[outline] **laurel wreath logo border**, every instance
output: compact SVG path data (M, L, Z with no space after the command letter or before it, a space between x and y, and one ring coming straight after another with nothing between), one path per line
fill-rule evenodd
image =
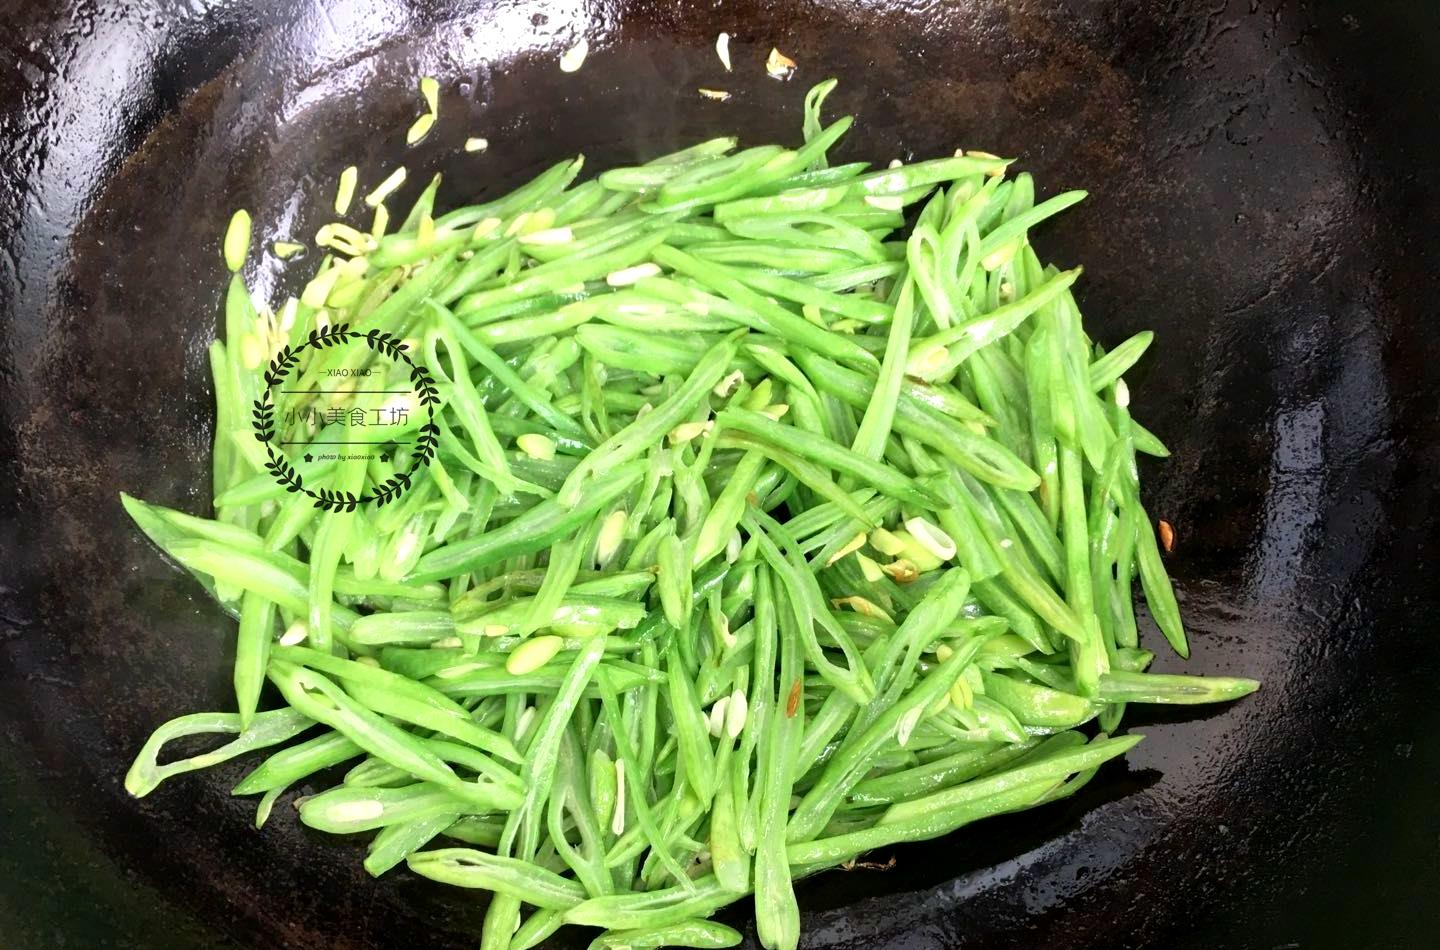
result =
M265 445L267 457L265 467L290 493L302 493L314 500L315 507L328 511L353 511L361 505L372 503L379 507L394 501L409 488L416 473L433 459L438 441L439 429L433 416L440 401L436 384L426 369L415 364L407 354L405 344L390 334L374 329L362 334L342 323L323 329L312 330L307 339L296 347L285 345L267 367L261 398L253 402L252 419L255 438ZM353 340L363 340L369 348L407 365L420 402L427 412L427 420L419 427L410 466L407 471L398 472L367 494L307 487L292 463L273 444L275 433L272 389L280 383L288 371L294 368L304 350L330 348Z

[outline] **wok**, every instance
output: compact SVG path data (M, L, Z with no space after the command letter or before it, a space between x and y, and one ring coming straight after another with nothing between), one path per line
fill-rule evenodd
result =
M1259 676L1256 696L1200 714L1134 713L1148 741L1072 801L988 822L938 842L896 849L892 871L830 872L801 885L806 948L1431 946L1440 873L1436 661L1440 337L1433 315L1440 247L1433 99L1440 90L1440 7L1401 0L1358 5L1240 0L1149 2L565 2L0 0L0 825L0 946L30 948L473 948L483 905L402 872L368 879L358 844L309 833L282 812L261 834L251 828L252 803L227 795L242 765L184 778L139 803L120 787L125 766L155 724L186 711L227 708L231 622L134 532L116 502L122 487L163 504L205 511L211 418L204 346L215 330L224 273L216 242L233 207L251 209L265 239L314 233L340 168L355 162L372 182L396 163L446 172L442 205L494 193L579 150L599 169L735 130L747 141L797 140L803 87L833 74L842 82L830 105L859 119L841 154L880 162L974 147L1017 157L1046 191L1085 186L1091 198L1037 235L1045 259L1087 267L1079 295L1092 330L1107 344L1153 326L1159 342L1132 381L1141 416L1176 452L1145 471L1149 509L1175 523L1180 541L1170 561L1193 633L1191 671ZM421 73L444 80L441 124L415 152L402 150ZM761 64L773 44L801 64L789 85L767 78ZM560 73L556 54L584 35L593 50L579 74ZM289 286L268 264L247 275L263 298ZM735 73L725 74L711 46L719 30L732 32ZM492 142L478 158L458 147L471 134ZM725 104L699 98L702 84L735 93ZM724 915L754 934L743 906Z

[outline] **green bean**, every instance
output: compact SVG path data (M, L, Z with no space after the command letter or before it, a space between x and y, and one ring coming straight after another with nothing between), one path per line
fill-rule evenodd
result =
M723 431L718 440L724 447L737 447L761 455L792 474L804 485L864 526L873 527L874 522L864 508L832 479L828 475L823 465L806 459L787 451L781 447L782 443L740 433Z
M449 610L412 610L396 613L375 613L358 618L349 633L353 643L369 645L422 645L449 638L455 634L455 623Z
M596 637L575 657L555 698L547 708L528 744L523 777L526 790L523 803L507 825L501 843L501 848L507 851L518 833L522 855L533 855L539 843L542 807L549 797L554 781L555 764L564 733L588 683L599 668L604 652L605 636Z
M1221 677L1147 673L1117 670L1113 670L1101 677L1099 695L1103 702L1131 702L1177 704L1193 704L1231 701L1255 691L1260 686L1257 680L1235 677Z
M922 712L951 688L955 680L972 661L984 639L972 638L932 671L913 691L878 715L869 726L845 741L826 767L820 781L810 789L797 807L788 828L788 840L797 841L815 836L824 826L840 803L840 799L856 784L868 769L868 762L882 744L895 738L903 720L914 712Z
M1137 451L1156 457L1165 458L1170 456L1170 450L1154 435L1137 422L1132 422L1135 447Z
M845 251L752 241L718 241L690 245L685 250L695 258L720 264L743 265L787 273L817 275L840 269L854 268L864 263Z
M998 556L988 542L969 507L964 503L955 484L949 479L939 482L939 491L949 506L933 513L940 528L946 532L956 545L956 559L967 569L972 580L983 581L1000 573L1002 569ZM902 443L917 473L922 475L941 471L941 467L917 440L902 436Z
M457 318L468 324L468 317L494 305L554 292L585 281L601 278L614 271L631 266L648 258L667 237L663 229L645 233L624 244L601 253L576 259L564 258L529 269L523 278L491 289L474 292L461 299L454 309Z
M441 812L436 814L385 827L370 844L364 866L367 872L377 877L401 863L412 853L423 847L453 824L457 814Z
M689 884L689 879L671 854L647 801L645 787L649 779L649 771L633 747L625 730L619 727L613 732L618 763L625 763L623 788L627 794L626 801L634 813L653 852L665 868L675 879ZM608 671L602 667L597 674L597 678L602 706L613 723L623 722L615 689ZM622 819L626 813L621 809L618 788L616 814ZM590 902L607 900L609 898L592 898ZM617 763L617 775L622 766ZM616 926L607 923L600 926ZM650 760L647 753L644 760Z
M595 485L585 485L588 479L602 480L602 475L638 457L689 416L704 397L723 377L736 351L736 339L727 338L711 348L675 393L642 418L618 432L586 457L569 477L558 498L561 504L572 507L579 502L582 492L586 493L587 501L596 494Z
M547 811L547 828L549 839L562 859L585 888L588 896L615 893L616 886L609 869L605 867L601 818L593 809L587 788L588 778L583 771L587 763L575 728L566 731L560 750L556 788L549 801ZM579 839L578 844L571 844L566 822L572 822Z
M454 275L460 264L452 257L442 257L430 263L413 279L403 284L373 311L363 319L355 321L350 328L354 334L367 334L371 329L394 334L404 326L404 322L419 304ZM370 352L365 342L352 342L321 351L305 370L296 389L319 389L324 372L339 367L356 367L364 364Z
M555 499L543 501L503 527L489 533L440 547L423 555L409 579L419 582L446 579L479 569L517 555L539 550L565 536L627 491L638 481L643 471L642 463L619 464L597 473L585 486L584 499L572 508Z
M608 366L662 374L686 374L691 373L708 350L722 340L719 336L706 333L686 335L658 334L635 329L612 326L585 325L578 328L575 338L586 351Z
M1144 354L1154 337L1153 331L1142 331L1124 341L1114 349L1092 362L1089 367L1088 381L1092 390L1097 392L1110 386L1135 364Z
M321 671L345 680L345 691L362 702L370 709L430 729L511 761L521 761L521 757L510 739L476 724L465 709L440 692L380 668L347 660L304 647L276 646L271 656L286 663Z
M564 923L564 917L560 911L543 909L537 909L518 927L509 943L509 950L529 950L543 942L556 932Z
M233 795L246 795L264 793L284 788L323 769L345 762L362 754L364 750L340 733L331 731L299 744L274 753L232 789Z
M468 355L489 372L511 393L533 411L555 430L583 444L588 441L583 430L574 420L555 409L548 397L542 390L527 383L473 332L461 325L451 312L430 300L429 303Z
M712 866L717 878L727 890L742 893L749 889L750 877L750 858L742 844L738 825L740 804L736 799L734 787L722 768L710 817L709 842Z
M463 607L455 612L457 623L456 630L461 633L482 633L488 637L527 632L526 626L560 626L577 625L593 630L629 629L635 627L646 615L642 605L616 597L604 597L572 592L560 596L549 609L539 596L508 601L486 603L484 612L476 613L473 608ZM536 614L537 605L541 612Z
M741 933L725 925L702 919L687 919L676 923L643 929L613 930L599 936L589 946L589 950L652 950L668 947L716 950L737 946L744 938Z
M1094 767L1127 751L1144 738L1137 735L1112 738L1098 738L1082 746L1042 757L1030 764L1021 765L988 777L972 780L915 800L890 806L879 820L879 828L889 824L902 824L909 820L944 811L989 795L1047 779L1057 780L1075 772Z
M1024 491L1034 490L1040 478L1008 449L991 439L974 433L956 421L925 407L907 393L903 384L901 394L896 404L895 431L916 439L940 452L955 465L989 483ZM868 406L875 384L861 374L805 354L798 354L800 362L820 389L858 408Z
M688 169L702 163L713 161L736 146L738 140L732 136L711 140L651 161L641 166L612 169L601 174L598 180L603 187L616 191L641 192L656 190Z
M881 458L892 429L900 396L906 357L909 351L914 312L913 296L915 284L908 280L903 282L891 322L885 356L873 391L851 448L856 453L868 459L877 460Z
M546 201L562 192L579 173L583 165L583 156L556 163L526 184L502 197L488 203L463 207L449 213L436 220L436 229L455 229L473 226L487 217L508 218L524 208L543 206Z
M974 319L945 329L925 339L916 342L910 353L906 366L907 374L928 380L948 378L964 361L981 348L992 344L1015 330L1022 322L1065 292L1080 277L1081 267L1057 275L1019 300L999 307Z
M303 565L296 565L297 571L291 571L280 557L264 553L224 547L208 540L175 540L166 551L187 567L214 577L218 580L222 578L246 591L253 591L294 614L305 614L309 606L303 574ZM343 607L336 607L330 613L331 630L343 641L344 635L357 619L354 613Z
M464 784L440 758L420 744L406 732L349 697L332 682L315 672L272 657L269 673L271 679L295 709L345 735L366 751L424 780L431 781L459 794Z
M725 221L726 228L737 237L775 243L841 249L868 263L880 263L887 260L887 252L880 242L865 231L835 215L822 211L802 210L759 215L737 216Z
M795 173L777 181L764 184L754 189L754 195L772 196L818 186L826 186L848 181L863 173L870 167L870 163L861 161L822 168L815 168Z
M891 318L891 309L878 301L860 295L839 293L818 286L816 281L806 282L749 268L737 269L733 275L745 285L765 294L818 308L822 312L827 312L873 324L888 322ZM876 265L890 270L890 264Z
M1143 595L1160 630L1182 657L1188 649L1175 595L1140 490L1134 453L1168 456L1166 445L1131 418L1124 376L1154 339L1143 331L1106 352L1085 327L1072 290L1081 272L1043 265L1028 232L1085 195L1072 191L1036 204L1034 180L984 152L873 168L828 157L853 120L820 121L832 79L805 96L801 146L712 140L580 182L583 157L558 163L502 197L444 212L436 175L395 230L381 207L371 234L330 224L306 292L271 316L235 275L226 294L224 337L207 348L216 399L211 519L120 496L137 527L238 620L233 679L237 712L183 717L159 728L127 775L126 789L142 796L169 776L277 746L233 791L258 795L257 828L293 785L321 781L296 802L302 824L332 833L373 832L364 867L375 876L401 864L442 883L490 892L480 950L527 950L569 922L606 928L592 947L733 946L741 934L704 918L748 895L761 942L773 950L798 947L801 921L793 881L877 847L934 837L990 816L1071 796L1138 739L1112 736L1128 704L1225 702L1255 690L1253 679L1147 673L1155 654L1139 646L1133 601ZM296 352L339 325L397 342L435 382L434 445L405 443L424 413L384 432L399 448L369 459L329 450L355 433L291 414L279 430L305 491L289 491L248 426L282 343ZM296 387L317 396L297 409L379 406L379 393L326 393L332 378L365 370L378 391L399 389L399 371L362 338L302 353ZM403 497L317 509L309 492L365 493L406 472ZM160 766L170 738L228 733L221 748ZM237 216L226 259L238 271L250 222ZM288 708L258 712L267 676ZM314 724L315 738L280 746ZM1076 729L1098 718L1094 741Z
M513 772L506 769L485 753L467 745L437 736L419 739L423 745L444 761L471 770L517 796L524 791L521 779ZM412 781L408 774L379 759L369 758L346 773L344 785L371 787L408 784Z
M994 742L974 743L972 747L917 767L866 779L856 785L849 796L849 801L859 805L886 805L919 797L941 788L958 784L994 771L1017 759L1036 746L1040 740L1028 739L1012 746Z
M445 788L424 782L400 788L337 787L308 798L299 806L302 823L318 830L339 834L374 830L421 819L443 818L440 828L448 827L462 811L469 809L498 810L513 808L519 802L520 795L502 793L499 789L475 786L496 793L490 805L482 805L474 795L467 800L458 799Z
M708 915L736 899L739 895L724 889L712 874L690 883L652 891L590 898L566 910L565 919L567 923L611 929L649 929L671 925L692 917Z
M526 861L460 848L449 848L416 853L407 858L407 866L417 874L440 882L466 888L482 888L517 899L541 908L571 912L585 900L585 892L580 885Z
M275 609L274 603L253 592L248 592L242 597L233 679L242 728L248 726L253 719L258 707L270 642L273 632Z
M803 718L798 713L803 707L800 628L796 618L785 612L779 617L778 670L775 704L770 706L765 748L756 750L760 754L757 778L756 843L754 873L756 922L761 941L771 947L795 947L799 936L799 913L784 849L793 783L796 778L792 763L804 730Z
M1015 714L1023 725L1065 728L1074 727L1094 716L1098 710L1094 704L1083 697L1028 683L1000 674L982 673L985 686L985 695L999 702Z
M1076 190L1063 193L1009 218L985 235L980 248L981 257L984 257L994 253L1009 241L1022 237L1029 228L1088 197L1088 192Z
M239 715L219 713L201 713L176 718L158 728L146 742L125 776L125 787L128 793L137 798L146 796L168 778L224 762L253 750L285 742L314 725L313 718L296 709L283 709L256 714L247 726L242 726ZM236 734L235 739L214 750L160 766L157 761L165 744L172 740L200 734Z
M734 472L712 505L698 532L691 561L691 569L698 569L722 552L727 542L738 526L743 515L747 497L755 488L766 462L763 452L751 450L744 453Z
M1136 561L1147 604L1155 621L1176 653L1183 658L1189 658L1189 648L1174 591L1163 564L1150 519L1143 508L1137 508L1136 539Z
M673 248L662 246L653 251L656 261L696 280L738 306L740 316L752 329L794 341L828 357L843 362L869 366L875 364L875 359L865 350L844 337L816 326L747 287L727 265L697 258Z
M723 428L733 428L767 440L776 445L788 447L801 457L831 468L902 502L926 508L943 507L943 500L900 472L821 437L777 422L762 414L735 408L728 408L716 415L717 425Z
M827 682L859 703L869 702L873 695L874 683L850 637L829 612L814 578L788 544L789 554L782 552L770 534L781 534L784 530L763 514L750 513L746 519L764 525L763 530L752 530L759 543L760 552L789 594L791 612L795 618L807 659ZM830 639L842 653L846 663L842 668L827 657L814 629L817 624L829 634ZM787 541L782 535L781 544Z

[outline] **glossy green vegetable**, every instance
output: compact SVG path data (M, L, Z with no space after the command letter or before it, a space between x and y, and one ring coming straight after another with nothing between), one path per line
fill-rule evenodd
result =
M882 846L944 835L976 820L1065 798L1140 739L1115 733L1129 703L1223 703L1255 690L1253 679L1148 673L1156 632L1184 657L1189 648L1176 593L1141 494L1134 454L1169 451L1131 416L1126 374L1154 341L1145 331L1105 351L1081 324L1079 267L1043 267L1030 233L1085 193L1037 199L1034 180L982 152L874 169L828 156L852 121L821 122L832 79L809 92L797 148L719 138L581 182L582 159L559 162L514 192L436 215L438 175L392 231L382 205L373 234L336 221L317 239L327 253L298 300L267 310L242 277L252 221L238 212L226 236L225 340L209 347L216 399L212 519L121 496L136 526L238 620L233 683L237 712L180 716L157 729L126 776L126 790L143 797L172 776L271 748L233 793L259 796L256 826L299 784L298 820L319 832L370 835L364 867L377 876L401 865L438 884L490 892L481 950L528 950L567 924L603 928L591 948L733 947L742 934L707 917L747 899L766 948L796 950L802 935L795 881ZM436 382L435 453L386 504L323 505L281 480L250 426L275 355L339 325L386 336ZM382 405L370 393L322 391L335 374L370 370L389 387L418 378L354 339L309 345L293 396L320 421L275 420L297 475L311 491L358 493L410 468L420 411L380 453L331 453L348 413ZM160 765L167 743L210 733L228 737L219 747ZM366 186L372 204L391 196L404 170ZM426 80L424 129L436 122L437 82Z

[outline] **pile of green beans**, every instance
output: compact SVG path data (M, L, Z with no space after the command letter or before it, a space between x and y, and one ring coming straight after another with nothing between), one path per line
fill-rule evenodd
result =
M212 519L123 497L139 528L238 618L234 712L183 716L159 728L126 776L127 790L142 797L170 776L271 749L233 793L260 796L257 827L291 788L302 823L332 833L373 832L364 866L376 876L400 865L445 884L491 892L482 948L525 950L568 923L605 929L592 947L731 947L741 935L706 918L749 894L763 945L793 950L800 936L793 880L900 842L934 838L986 817L1066 797L1141 738L1116 734L1128 703L1214 703L1251 693L1252 679L1154 674L1138 634L1152 623L1182 658L1189 652L1176 600L1138 484L1136 454L1168 452L1132 415L1124 376L1152 341L1144 332L1107 351L1085 332L1072 290L1080 272L1043 265L1028 239L1032 228L1084 196L1075 191L1037 202L1032 178L981 152L876 169L828 160L851 120L819 121L831 80L806 97L805 143L794 149L721 138L580 182L581 159L560 163L509 195L435 216L436 179L395 231L332 224L316 278L274 313L254 303L240 274L249 249L249 216L238 214L224 245L232 272L223 337L209 348L217 398ZM390 506L326 511L271 479L248 422L267 362L279 348L335 323L394 334L440 383L439 446L425 476ZM394 458L299 464L307 484L338 489L388 477L410 461L402 444ZM360 346L308 351L300 378L378 360ZM165 744L205 732L233 737L217 750L159 765ZM294 424L286 439L323 441L330 432ZM1137 578L1149 619L1133 606Z

